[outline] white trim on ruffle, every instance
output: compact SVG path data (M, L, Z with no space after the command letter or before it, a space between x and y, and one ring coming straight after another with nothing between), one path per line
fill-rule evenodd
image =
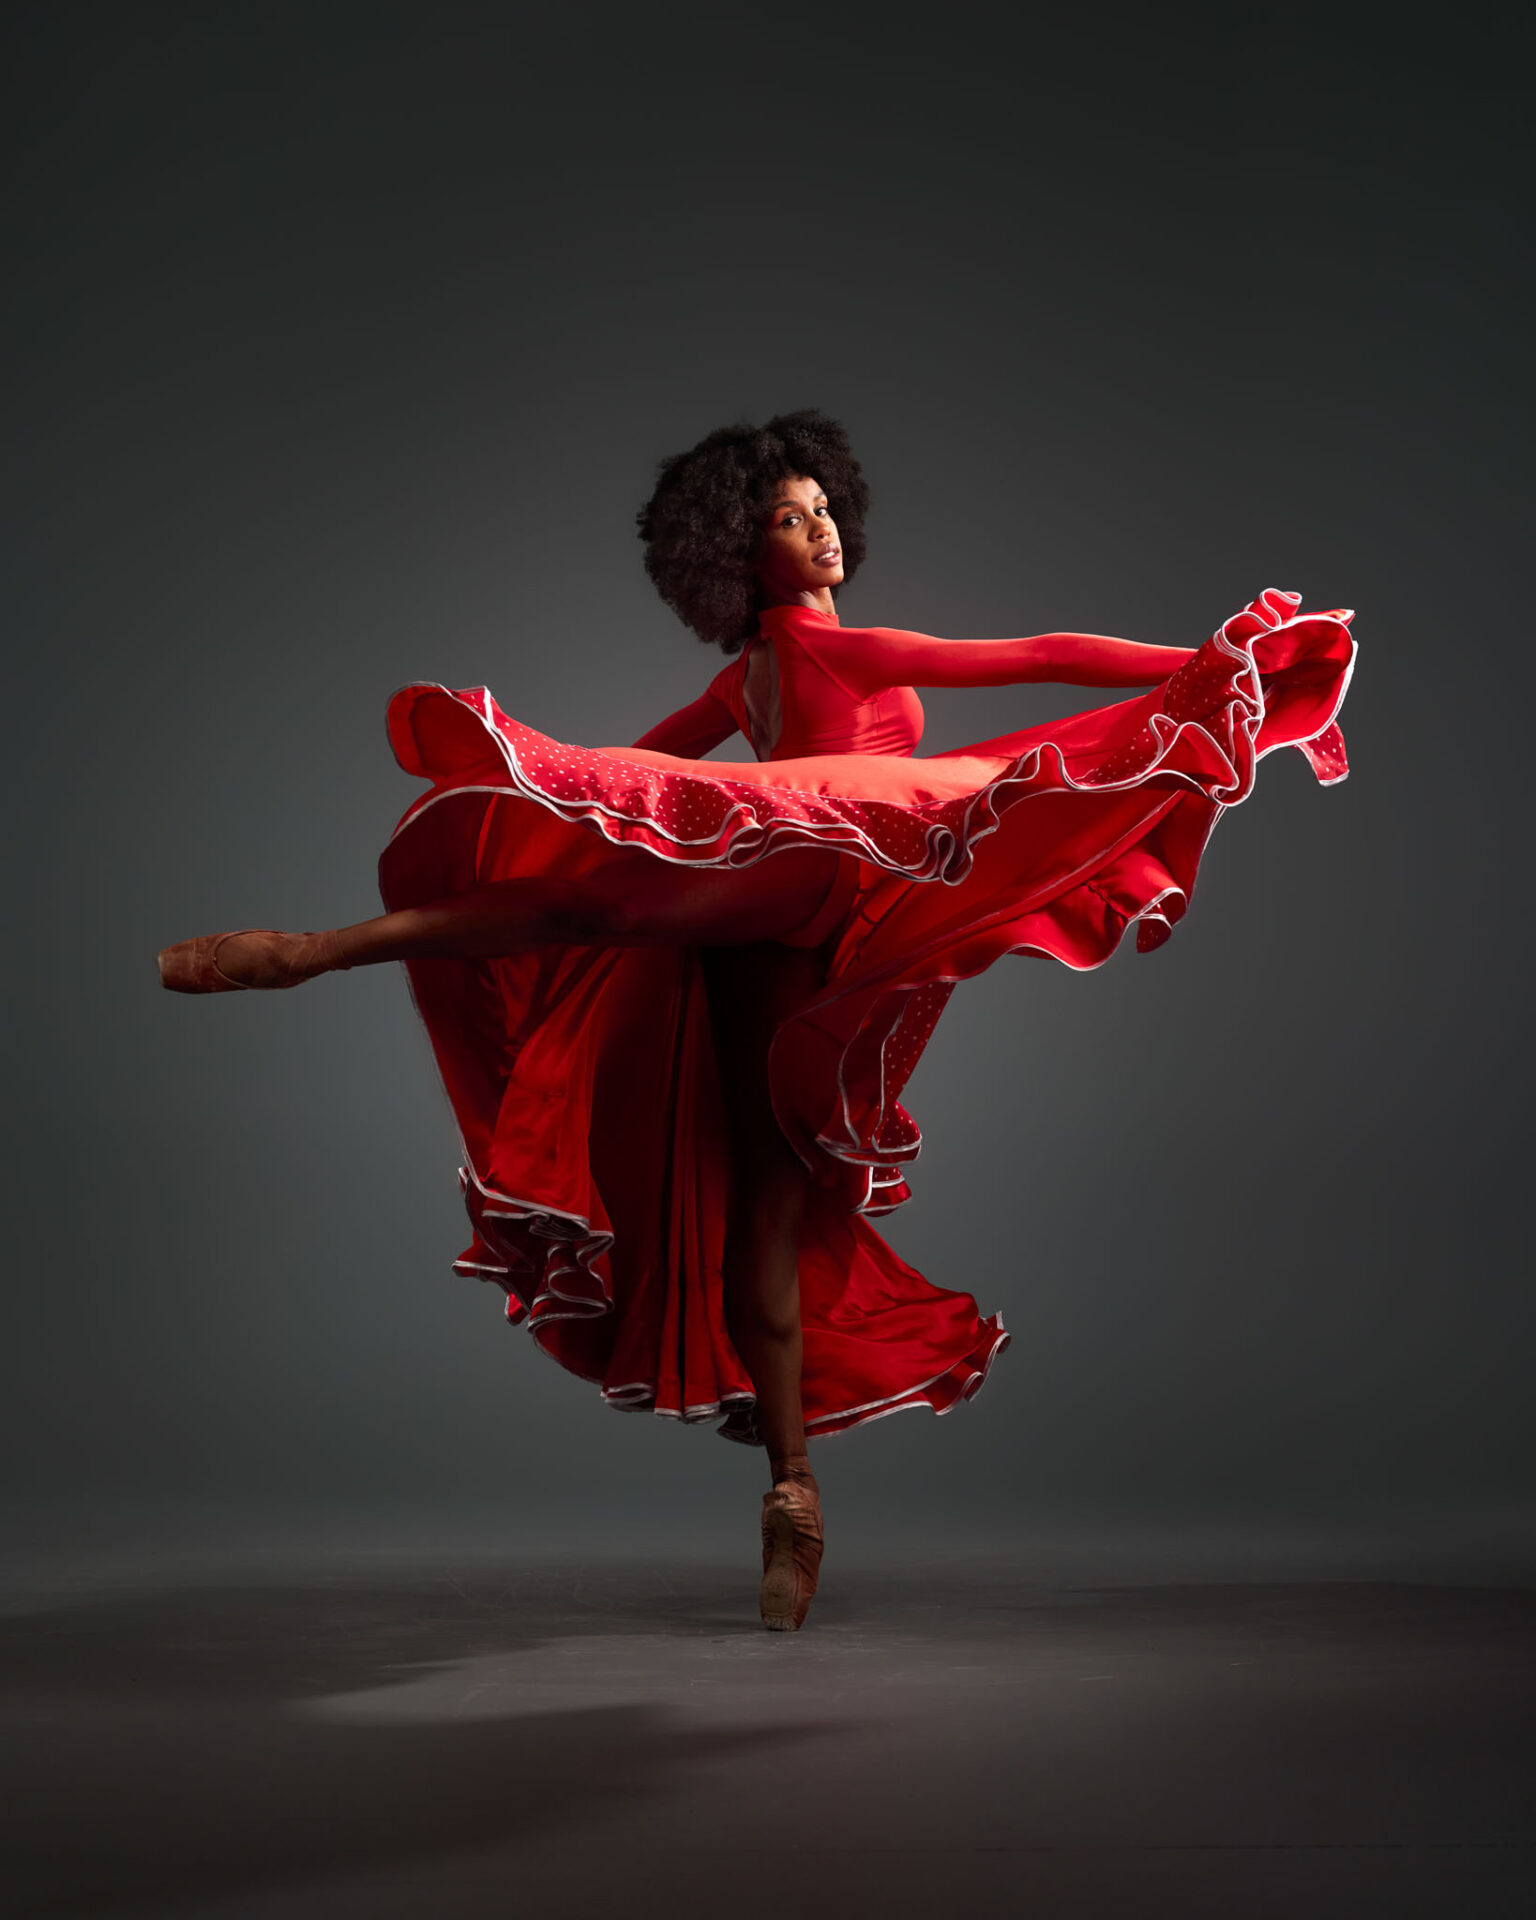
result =
M746 867L778 850L776 844L868 847L872 864L907 878L958 884L971 869L971 846L1000 829L1003 813L1022 800L1054 792L1116 793L1144 785L1158 773L1204 797L1214 808L1196 859L1202 858L1217 820L1252 789L1252 767L1282 746L1301 748L1334 727L1359 653L1341 610L1274 620L1269 591L1219 626L1212 638L1218 650L1246 663L1225 709L1235 734L1231 751L1203 724L1155 712L1147 717L1157 750L1137 772L1113 781L1074 780L1059 746L1049 740L1034 745L971 795L957 831L939 822L926 826L924 862L916 869L882 854L868 834L851 821L759 821L746 802L731 802L714 832L692 841L671 833L647 815L630 815L593 798L566 800L545 792L525 770L488 711L489 690L475 688L467 698L433 682L412 685L456 701L479 719L506 763L513 783L461 785L426 794L402 818L389 845L441 801L468 792L527 798L576 825L599 816L644 829L678 848L719 843L743 815L752 826L732 832L718 858L675 855L643 838L616 837L672 864L709 868ZM605 1404L691 1423L755 1407L752 1393L728 1394L711 1403L672 1408L657 1406L655 1381L607 1387L552 1352L539 1336L543 1326L571 1319L596 1319L614 1310L613 1296L594 1264L614 1245L612 1230L595 1230L587 1217L492 1189L475 1173L466 1145L460 1174L488 1203L480 1217L527 1222L526 1232L572 1249L572 1257L538 1272L538 1289L526 1304L512 1282L515 1269L462 1258L453 1262L455 1272L501 1283L508 1296L508 1319L524 1321L537 1346L566 1370L599 1385ZM1328 718L1310 734L1256 749L1266 704L1251 641L1299 622L1343 617L1350 650ZM864 1169L864 1190L855 1214L893 1212L898 1202L877 1203L876 1189L904 1185L902 1173L875 1176L918 1159L923 1140L885 1150L860 1144L843 1071L853 1040L839 1054L836 1078L846 1142L817 1135L817 1146L840 1163ZM967 1363L960 1360L913 1387L806 1422L820 1438L908 1408L932 1406L923 1393ZM1129 928L1145 919L1171 925L1162 904L1172 897L1186 899L1185 889L1173 884L1132 913L1126 913L1110 948L1097 960L1079 963L1033 941L1003 951L1053 957L1074 971L1093 971L1113 957ZM1202 736L1231 771L1231 781L1209 783L1163 764L1185 732ZM907 985L893 980L883 989L897 1000L897 1009L879 1043L879 1096L874 1134L885 1115L886 1048L915 992L929 986L956 984L968 975L942 972ZM982 1318L997 1331L978 1370L945 1406L931 1409L942 1414L977 1392L1010 1338L999 1314ZM1048 752L1054 754L1060 783L1017 796L1002 809L991 804L1000 788L1037 783ZM705 776L669 776L666 769L590 749L651 779L674 777L735 785ZM1227 628L1249 616L1272 621L1246 640L1233 640ZM760 790L766 800L779 793L829 806L825 793L769 786ZM1081 884L1092 868L1088 863L1053 891L1053 899ZM594 1291L571 1292L557 1283L581 1274ZM539 1220L562 1220L576 1231L561 1233L539 1228ZM1313 767L1320 784L1333 786L1348 777L1348 768L1325 780ZM990 817L985 824L974 824L984 804ZM722 1427L725 1438L747 1438ZM865 1037L863 1020L853 1039ZM1278 594L1297 605L1300 596Z

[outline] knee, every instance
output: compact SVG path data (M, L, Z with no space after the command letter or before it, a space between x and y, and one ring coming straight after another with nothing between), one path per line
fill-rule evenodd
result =
M808 1178L806 1169L776 1129L772 1140L764 1143L751 1176L741 1182L732 1209L740 1230L751 1237L757 1245L781 1247L792 1264L807 1202Z
M574 945L596 945L620 943L635 931L639 918L638 904L627 897L607 894L597 888L577 882L558 882L552 892L548 904L555 935L562 943Z
M766 1292L745 1288L727 1291L724 1305L727 1331L738 1346L756 1341L781 1344L793 1341L801 1326L798 1289L792 1278L789 1284Z
M779 1343L794 1338L800 1327L798 1252L800 1209L794 1192L779 1196L776 1205L772 1196L759 1192L752 1201L734 1206L726 1240L724 1269L726 1322L732 1336Z

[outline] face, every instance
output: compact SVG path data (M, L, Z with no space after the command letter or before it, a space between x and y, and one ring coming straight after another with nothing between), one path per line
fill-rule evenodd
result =
M764 518L761 545L756 565L757 575L769 593L790 600L840 584L844 578L841 545L825 494L813 477L802 476L785 480L776 487L770 508Z

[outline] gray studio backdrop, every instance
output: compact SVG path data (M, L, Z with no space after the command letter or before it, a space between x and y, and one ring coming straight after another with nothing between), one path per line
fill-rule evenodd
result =
M1012 11L955 10L911 40L890 17L635 12L623 27L514 7L18 8L12 17L9 198L15 472L7 498L10 1094L6 1451L23 1534L464 1527L511 1545L693 1532L724 1547L751 1540L761 1460L700 1430L612 1412L500 1320L501 1296L448 1273L464 1240L454 1129L398 969L335 976L292 995L183 1000L157 990L154 950L204 929L335 924L376 911L376 854L415 791L386 750L384 701L409 679L488 685L525 722L593 745L629 742L718 667L650 592L632 522L658 459L729 419L816 404L848 423L874 492L869 555L842 618L973 637L1075 627L1191 646L1266 585L1358 610L1359 667L1344 716L1353 777L1324 791L1294 753L1267 760L1256 796L1219 825L1188 917L1167 948L1083 975L1018 958L957 993L907 1097L928 1138L893 1242L930 1275L1002 1310L1015 1339L981 1398L942 1420L911 1413L823 1443L817 1463L842 1528L1005 1536L1160 1524L1518 1534L1532 1490L1524 956L1531 637L1516 486L1527 435L1516 138L1500 48L1396 34L1389 44L1246 8L1194 38L1166 18L1077 38ZM1026 688L929 696L930 751L1099 700L1091 691Z

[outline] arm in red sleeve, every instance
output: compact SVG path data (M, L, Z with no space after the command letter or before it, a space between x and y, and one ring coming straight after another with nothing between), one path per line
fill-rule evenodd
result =
M1016 639L950 640L898 629L820 627L806 641L818 659L849 693L862 701L891 686L943 687L1012 685L1031 681L1090 686L1148 686L1161 683L1192 656L1195 649L1157 646L1094 634L1050 633Z
M699 758L737 731L737 722L728 705L710 688L697 699L658 723L633 744L637 747L685 758Z

